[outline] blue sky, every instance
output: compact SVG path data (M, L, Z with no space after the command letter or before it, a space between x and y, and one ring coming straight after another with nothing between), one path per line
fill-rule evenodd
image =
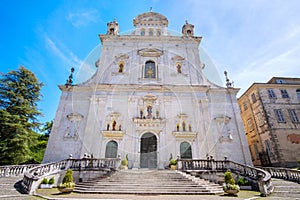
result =
M61 92L57 86L65 83L72 66L78 72L82 64L94 48L100 43L98 35L106 33L106 23L117 19L122 33L133 29L132 20L137 15L148 11L151 6L154 12L158 12L166 16L169 21L169 29L180 31L186 20L195 25L195 35L203 37L201 44L216 66L222 78L224 69L228 71L229 76L234 82L234 86L242 89L239 96L254 82L265 82L274 76L300 77L300 0L294 0L211 0L128 0L124 1L118 0L47 0L42 1L34 0L0 0L0 24L2 28L0 35L0 72L5 73L11 70L15 70L22 65L34 72L45 85L42 91L43 98L39 106L44 115L41 119L42 122L54 119Z

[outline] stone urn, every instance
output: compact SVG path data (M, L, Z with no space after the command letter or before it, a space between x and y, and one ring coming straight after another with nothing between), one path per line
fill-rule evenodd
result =
M238 195L236 194L240 191L236 189L224 189L224 192L228 194L228 195L232 195L233 196Z

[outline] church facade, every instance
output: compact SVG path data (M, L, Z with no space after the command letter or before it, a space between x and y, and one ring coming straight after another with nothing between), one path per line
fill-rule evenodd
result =
M68 158L71 153L74 158L82 158L86 153L96 158L114 158L119 156L123 159L128 155L129 163L129 168L157 168L162 169L169 165L169 158L204 159L208 156L212 156L216 159L224 159L224 157L243 164L252 165L251 157L247 143L236 97L238 89L231 87L230 82L225 88L212 83L203 74L202 69L206 64L199 58L199 47L202 37L194 36L194 26L186 22L182 28L182 35L178 36L172 35L168 30L168 19L163 15L151 11L138 15L133 21L135 30L126 35L119 35L119 26L115 20L107 24L107 33L99 35L102 45L101 54L96 62L97 71L90 79L82 83L74 85L69 84L59 86L62 93L43 162L45 163L57 161Z

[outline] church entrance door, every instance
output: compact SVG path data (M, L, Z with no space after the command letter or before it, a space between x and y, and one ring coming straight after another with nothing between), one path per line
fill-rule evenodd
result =
M140 167L143 168L157 168L157 139L155 135L151 133L145 133L141 138L140 157Z

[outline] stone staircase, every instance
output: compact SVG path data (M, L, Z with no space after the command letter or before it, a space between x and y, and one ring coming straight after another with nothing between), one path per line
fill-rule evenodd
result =
M287 181L280 179L272 178L272 182L274 186L274 190L272 194L265 199L276 199L280 200L295 199L300 200L300 184L298 183Z
M209 194L219 194L223 193L222 186L210 182L199 178L193 177L184 173L178 171L172 170L149 170L144 169L140 170L122 170L116 173L109 177L95 179L85 182L77 184L73 192L84 193L113 194L142 194L157 195L161 194L178 195Z
M26 194L22 194L21 191L21 183L23 176L19 175L20 176L2 177L0 177L0 199L22 199L28 199L28 195Z

